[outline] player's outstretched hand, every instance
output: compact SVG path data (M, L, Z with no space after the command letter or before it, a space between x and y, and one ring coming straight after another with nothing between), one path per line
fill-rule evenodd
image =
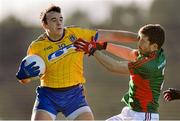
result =
M163 94L164 100L166 101L170 101L178 99L180 99L180 91L176 89L172 88L168 88L170 89L164 91Z
M107 45L107 42L97 42L93 40L92 40L89 42L86 41L80 38L78 39L74 42L74 45L77 49L77 51L83 51L87 54L89 54L89 56L95 54L93 53L97 50L101 50L106 49Z
M26 66L25 65L26 60L23 60L20 65L18 72L16 73L16 77L20 80L30 78L30 77L34 77L38 76L40 72L39 67L40 66L33 66L37 63L36 62L32 62L32 63Z

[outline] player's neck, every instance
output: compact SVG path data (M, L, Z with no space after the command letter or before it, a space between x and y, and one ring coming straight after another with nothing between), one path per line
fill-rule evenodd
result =
M47 36L50 41L55 41L53 42L58 41L59 41L63 38L64 34L64 32L60 34L56 35L51 33L46 32L46 34Z

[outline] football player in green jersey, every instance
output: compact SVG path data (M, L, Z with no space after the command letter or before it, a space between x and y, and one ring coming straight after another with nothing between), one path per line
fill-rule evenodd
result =
M166 101L170 101L180 99L180 90L178 90L174 88L169 88L169 89L164 91L163 94L164 100Z
M159 120L159 115L158 110L159 104L158 102L162 87L164 80L164 72L166 63L166 59L163 51L162 46L165 40L165 32L162 26L158 24L149 24L144 26L139 30L138 35L138 40L137 49L132 49L128 47L120 45L113 44L108 42L97 41L97 42L93 41L89 42L81 39L77 40L74 44L77 48L77 50L81 51L85 51L85 53L89 53L89 55L94 55L96 59L110 71L121 74L129 74L130 76L129 89L122 99L122 100L126 105L120 114L112 117L106 120L109 120L149 120ZM119 61L112 58L106 55L103 52L95 50L105 50L117 56L126 60L127 61ZM99 37L99 40L104 39L101 37Z

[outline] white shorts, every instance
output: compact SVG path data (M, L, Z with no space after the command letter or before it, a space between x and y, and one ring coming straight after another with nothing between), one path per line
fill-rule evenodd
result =
M137 112L132 110L128 107L124 107L122 110L122 112L118 115L112 117L106 120L107 121L128 121L126 120L131 121L159 121L159 114L157 113L151 113Z

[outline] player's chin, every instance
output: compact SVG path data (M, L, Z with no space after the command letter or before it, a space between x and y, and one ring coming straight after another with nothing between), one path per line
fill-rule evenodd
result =
M58 29L55 31L56 35L62 35L63 34L63 30L62 29Z

